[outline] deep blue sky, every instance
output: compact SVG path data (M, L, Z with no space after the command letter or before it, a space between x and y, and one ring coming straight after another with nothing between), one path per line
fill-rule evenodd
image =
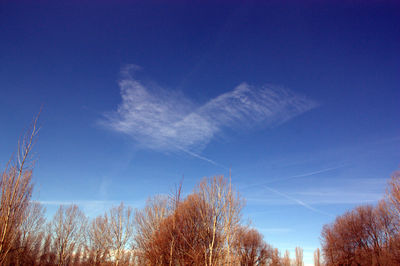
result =
M44 105L41 121L42 129L35 151L38 157L35 173L35 198L46 204L50 214L57 203L78 202L89 215L95 215L121 200L140 208L150 195L170 192L184 175L184 189L187 194L203 176L232 173L233 183L247 200L244 219L250 217L268 242L283 250L303 245L308 262L312 252L319 244L319 234L323 224L333 221L335 216L361 203L373 203L384 194L385 184L391 173L399 167L400 149L400 5L388 2L316 3L234 3L206 4L164 3L128 4L123 1L113 4L102 2L66 3L3 1L0 6L0 162L2 167L15 149L18 136L34 115Z

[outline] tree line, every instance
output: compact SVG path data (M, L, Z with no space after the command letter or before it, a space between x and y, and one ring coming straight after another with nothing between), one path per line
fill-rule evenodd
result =
M36 117L31 126L19 141L17 151L1 173L0 188L0 265L72 265L76 266L93 265L230 265L238 265L303 266L303 249L297 246L295 250L295 258L291 259L288 250L281 256L280 251L264 241L261 233L242 221L242 210L246 202L233 187L230 178L219 176L203 179L186 198L181 196L182 184L171 195L160 195L149 198L143 208L135 210L123 204L111 208L103 214L90 220L76 205L60 206L50 222L45 219L45 208L39 203L31 200L33 188L32 181L32 174L34 163L31 152L39 131ZM315 266L326 265L400 265L400 172L396 172L390 181L385 198L375 205L362 205L337 217L334 222L323 227L321 235L321 248L314 251L314 262Z
M161 195L150 198L143 209L134 210L122 203L113 207L98 217L89 220L77 205L60 206L50 222L45 220L45 208L39 203L31 200L33 188L32 181L32 174L34 162L31 152L39 131L36 117L31 126L18 143L18 151L1 172L0 191L0 265L139 265L290 265L291 261L288 252L281 258L279 251L264 241L262 236L257 230L242 222L242 210L246 201L234 190L230 179L219 176L203 179L186 198L181 196L181 185L177 187L176 191L166 196ZM302 265L302 248L296 248L296 265Z

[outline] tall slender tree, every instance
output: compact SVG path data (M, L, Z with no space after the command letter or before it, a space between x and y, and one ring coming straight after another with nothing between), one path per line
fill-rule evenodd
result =
M1 174L0 187L0 264L3 265L7 258L10 251L15 245L16 241L19 241L19 231L20 227L26 218L25 212L28 207L31 198L33 186L31 182L32 178L32 173L34 161L31 155L31 152L37 137L39 130L37 123L38 123L39 114L34 119L30 127L18 142L18 149L16 157L12 158L4 170Z
M295 250L295 266L302 266L304 265L303 258L303 249L300 247L296 247Z
M322 264L321 259L321 255L320 250L318 247L314 252L314 266L321 266Z
M234 230L239 225L241 217L241 210L244 205L244 201L239 194L233 191L230 180L228 181L222 176L213 176L215 177L203 179L195 190L195 191L200 197L200 203L205 205L208 207L200 208L204 211L202 214L203 223L208 225L207 231L211 233L212 237L207 249L205 255L206 260L203 264L210 266L223 263L221 260L225 261L227 260L224 256L224 253L230 257L230 247ZM231 260L228 257L228 263Z

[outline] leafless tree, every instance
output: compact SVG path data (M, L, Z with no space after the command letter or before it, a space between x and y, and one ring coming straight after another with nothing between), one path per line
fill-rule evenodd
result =
M108 216L106 215L100 215L91 221L90 225L88 229L88 244L89 252L93 254L93 259L92 263L95 265L99 265L106 262L110 256L110 252L112 248L111 229L109 225Z
M224 178L220 178L214 177L210 179L205 179L199 184L197 192L200 196L199 204L207 205L207 207L202 207L203 212L201 213L202 217L202 223L210 227L206 229L207 232L211 232L212 237L205 252L205 260L204 265L211 266L217 264L217 260L220 255L215 252L218 250L222 250L223 246L222 238L223 239L222 233L224 226L223 224L224 220L223 214L224 215L225 204L224 199L224 188L226 185Z
M207 258L204 263L209 266L222 263L222 260L226 261L223 256L225 252L228 257L227 261L230 262L230 247L233 233L240 221L241 217L241 211L244 204L244 200L240 198L239 194L235 193L233 189L230 180L229 182L222 176L218 176L218 177L206 178L202 180L195 191L200 197L200 201L209 207L201 209L205 211L202 215L204 224L208 224L209 228L207 230L212 233L212 240L208 243Z
M87 221L85 216L82 211L80 211L77 205L71 205L67 207L61 205L58 210L54 216L50 226L53 239L53 244L54 252L56 255L57 265L66 265L76 250L84 241L84 237L86 233L86 227Z
M279 251L277 248L274 248L272 254L272 258L271 256L270 264L268 265L273 266L279 266L281 265L281 261Z
M153 234L159 230L162 222L170 213L168 206L168 197L157 196L148 200L144 209L135 211L135 217L136 233L134 237L135 241L135 251L139 261L143 264L146 264L148 260L151 256L153 248L151 244L153 238Z
M113 254L114 260L114 265L118 266L123 258L125 252L131 249L133 243L134 224L134 220L131 206L126 208L122 202L119 206L111 208L108 214L109 225L111 245L110 247Z
M320 266L322 265L321 261L321 257L320 250L318 247L314 252L314 266Z
M389 183L386 195L386 201L381 203L379 206L381 221L387 229L391 224L391 230L386 230L390 232L391 238L389 244L390 249L392 258L395 262L400 264L400 171L395 171Z
M51 229L50 226L47 226L47 229L44 236L44 240L41 251L39 261L39 265L48 265L50 261L50 259L50 258L52 255L51 245L51 241L52 237L51 232L49 229ZM51 260L51 261L55 261L53 260Z
M302 266L304 265L303 258L303 249L300 247L296 247L295 250L295 266Z
M286 250L282 259L282 266L290 266L291 264L290 254L288 250Z
M19 247L15 247L18 251L18 256L22 264L26 264L35 265L39 262L39 255L41 247L44 234L43 227L45 220L44 216L45 212L45 208L39 203L35 202L30 202L27 207L24 214L25 219L24 220L20 227L19 234L20 234Z
M389 183L389 185L387 191L387 195L388 209L394 216L397 228L398 227L400 227L400 171L396 171L393 175Z
M39 129L37 125L39 114L33 121L31 126L21 138L18 143L18 150L16 160L11 159L7 166L1 174L0 187L0 264L4 263L11 249L15 246L15 242L19 240L19 229L25 219L25 211L29 203L31 196L33 187L31 183L32 176L33 162L32 158L30 154L36 139Z

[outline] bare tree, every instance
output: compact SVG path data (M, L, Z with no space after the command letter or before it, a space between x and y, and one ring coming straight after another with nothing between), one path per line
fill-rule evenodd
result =
M280 258L279 250L276 248L274 248L272 252L272 255L269 266L279 266L281 265Z
M134 226L133 221L134 221L131 207L125 207L123 203L118 206L110 209L108 218L110 227L110 231L111 247L113 254L115 265L118 266L123 258L125 252L131 248L133 240Z
M235 192L232 186L231 179L231 173L229 176L229 183L227 183L226 193L225 198L226 204L224 204L224 231L225 237L226 255L227 253L226 260L226 265L232 265L231 256L231 249L232 241L234 241L233 237L240 224L241 220L241 213L245 203L244 199L240 196L238 192Z
M45 208L41 204L37 202L30 202L27 207L24 214L25 219L21 225L20 230L20 247L15 247L18 248L18 256L21 260L21 263L26 264L34 265L38 263L39 259L38 255L39 255L44 234L43 227L45 220L44 216L45 212Z
M389 209L395 217L396 218L397 226L400 227L400 171L396 171L393 175L389 183L389 186L387 190L387 197L389 205L388 204Z
M302 266L304 265L303 258L303 249L300 247L296 247L295 250L295 266Z
M135 210L135 217L136 233L134 237L135 241L135 250L139 260L142 264L146 264L147 262L152 256L153 247L151 243L152 243L153 234L159 230L162 222L170 213L168 206L168 198L159 196L148 199L146 205L143 210Z
M207 225L209 228L206 229L207 232L211 232L212 237L205 252L205 260L204 264L210 266L217 264L217 259L219 255L215 252L222 249L222 241L223 237L220 233L223 231L224 213L224 209L226 209L224 199L224 189L226 185L225 180L221 177L214 177L210 179L205 179L199 184L197 193L201 196L201 203L210 207L201 208L205 211L202 214L203 224Z
M58 210L54 216L50 226L52 234L53 240L54 253L56 254L57 265L67 265L68 261L71 259L73 254L76 250L84 241L84 236L86 233L86 223L87 223L85 215L80 211L77 205L71 205L68 207L61 205Z
M32 177L33 161L30 154L36 139L39 130L37 124L39 114L33 121L30 127L19 141L18 144L18 150L16 159L11 161L1 174L0 187L0 264L4 263L10 251L19 237L19 228L25 219L24 214L30 200L33 188L31 182Z
M282 259L282 266L290 266L291 264L290 254L288 250L286 250L284 255Z
M230 246L233 233L241 218L241 210L244 205L244 202L237 193L234 192L231 185L223 176L206 178L202 180L195 191L200 197L202 204L209 206L206 208L201 208L206 212L202 213L203 223L208 225L210 227L206 230L212 233L212 238L205 253L206 257L205 265L210 265L221 264L224 254L223 250L226 250L226 254L230 257ZM228 264L230 259L228 258Z
M110 252L112 248L111 230L109 222L107 215L101 215L92 220L88 229L88 244L89 252L93 254L93 259L92 263L95 265L99 265L101 263L105 263L110 256Z
M44 236L44 242L42 246L39 262L39 265L48 265L49 263L52 252L51 249L51 242L52 236L50 230L50 226L47 226L47 231L45 235Z
M381 203L378 207L380 212L381 222L385 224L385 228L391 228L387 230L391 237L389 243L390 253L392 258L396 263L400 264L400 171L395 171L389 183L386 195L386 201Z
M321 261L321 257L320 250L318 247L314 252L314 266L320 266L322 265Z

